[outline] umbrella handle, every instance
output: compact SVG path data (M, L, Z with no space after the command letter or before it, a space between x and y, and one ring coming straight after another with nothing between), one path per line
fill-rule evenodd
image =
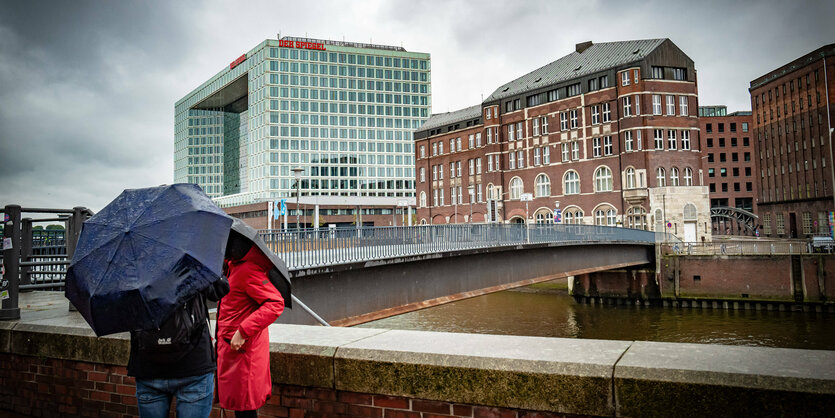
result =
M327 322L301 301L294 295L291 295L292 300L300 306L315 319L321 324L325 326L329 326L331 325Z

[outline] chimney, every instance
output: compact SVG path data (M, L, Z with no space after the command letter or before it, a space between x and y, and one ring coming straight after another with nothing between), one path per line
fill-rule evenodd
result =
M576 51L577 53L581 53L583 52L591 46L593 45L593 41L587 41L580 43L576 44Z

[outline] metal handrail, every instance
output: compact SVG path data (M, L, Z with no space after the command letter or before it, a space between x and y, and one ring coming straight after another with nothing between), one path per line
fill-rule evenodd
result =
M288 232L276 230L258 231L274 252L280 255L290 269L305 268L428 254L461 250L488 248L526 244L548 244L571 245L587 243L616 242L625 242L645 244L655 244L655 232L607 226L557 224L533 224L527 227L523 224L458 224L454 225L430 225L407 227L377 227L310 229Z

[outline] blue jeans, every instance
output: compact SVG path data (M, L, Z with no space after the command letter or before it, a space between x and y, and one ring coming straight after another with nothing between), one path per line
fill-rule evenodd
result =
M136 393L138 404L139 416L145 418L168 417L172 398L176 397L177 401L176 408L177 418L204 418L209 416L212 407L214 384L214 372L203 375L180 378L160 379L136 379Z

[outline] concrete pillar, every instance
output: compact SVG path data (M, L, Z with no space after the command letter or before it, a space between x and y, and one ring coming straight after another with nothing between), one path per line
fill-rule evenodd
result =
M314 206L314 219L313 223L314 225L314 229L317 230L319 229L320 220L319 219L319 205L317 202Z

